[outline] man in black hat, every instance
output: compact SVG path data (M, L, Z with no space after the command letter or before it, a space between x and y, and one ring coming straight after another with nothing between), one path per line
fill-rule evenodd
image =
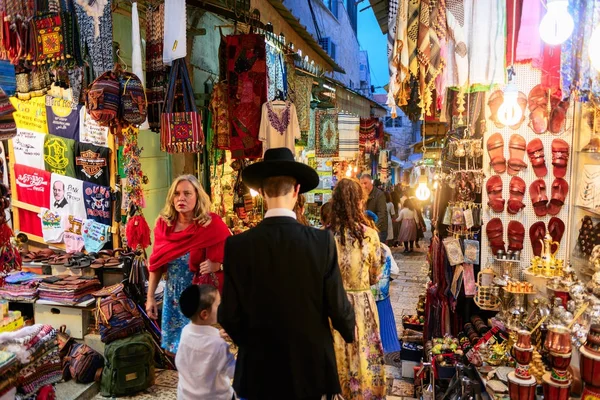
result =
M243 182L260 193L269 208L262 223L247 232L229 237L225 244L223 294L217 320L239 348L233 386L238 396L248 400L321 400L323 395L330 396L341 392L338 376L330 324L349 342L354 341L355 315L344 289L337 259L336 245L330 232L305 226L297 222L293 209L299 194L316 188L320 180L315 170L302 163L295 162L292 152L285 147L266 150L264 161L253 164L243 170Z

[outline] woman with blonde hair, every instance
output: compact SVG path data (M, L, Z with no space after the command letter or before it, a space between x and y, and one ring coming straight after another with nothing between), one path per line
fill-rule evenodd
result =
M357 181L344 178L335 187L332 198L332 209L328 228L333 232L338 254L338 262L347 296L355 311L357 335L353 343L346 343L337 331L333 331L335 351L343 398L347 400L375 400L384 399L386 391L383 348L380 336L378 310L370 287L378 282L382 273L382 262L379 235L365 215L363 190Z
M166 281L162 313L162 347L173 354L177 352L181 330L190 321L180 312L179 299L183 290L192 284L210 284L222 291L223 279L222 265L225 241L231 232L218 215L210 212L210 198L204 191L196 177L192 175L183 175L176 178L169 189L165 206L157 219L154 231L154 246L148 267L150 274L146 305L146 310L149 316L154 319L158 318L155 292L162 275L166 272Z

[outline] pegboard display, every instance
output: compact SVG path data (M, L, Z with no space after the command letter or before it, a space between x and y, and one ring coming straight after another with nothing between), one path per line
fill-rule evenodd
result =
M522 271L530 267L530 261L534 256L528 230L534 222L543 221L546 226L553 215L539 217L535 214L529 191L530 184L537 179L526 151L523 160L528 166L516 175L524 180L526 185L525 195L523 201L525 208L515 215L509 214L505 207L503 212L499 213L494 212L488 205L488 196L485 184L490 177L498 175L503 182L502 198L508 202L510 196L509 187L512 176L508 174L508 170L501 174L496 174L490 165L490 158L487 149L487 141L490 136L497 132L501 134L504 140L503 154L507 161L510 159L509 142L511 135L516 133L521 135L525 140L527 144L534 139L538 138L542 141L544 148L545 161L548 172L543 179L546 184L546 194L550 201L552 194L552 184L555 178L553 173L551 143L554 139L559 138L568 143L570 148L566 174L564 178L569 184L569 192L565 199L565 203L557 216L565 223L565 230L557 256L560 259L566 259L568 253L567 244L569 221L570 195L572 190L577 190L571 183L571 173L573 150L573 124L574 106L572 102L568 110L566 121L560 133L554 134L547 132L543 134L536 134L530 126L529 107L525 111L525 120L517 130L506 127L499 129L490 118L491 112L487 104L490 96L494 91L487 93L486 109L487 128L483 141L484 154L483 159L484 170L486 178L482 192L483 220L481 252L482 263L487 262L492 253L486 231L486 224L493 218L498 218L502 221L506 246L508 249L508 235L507 230L509 222L515 220L521 222L525 229L525 236L521 258L521 263L511 263L514 278L524 279ZM516 75L513 80L519 91L528 96L532 88L540 83L542 73L528 65L516 65L515 69ZM500 262L494 262L494 270L501 275L505 266Z

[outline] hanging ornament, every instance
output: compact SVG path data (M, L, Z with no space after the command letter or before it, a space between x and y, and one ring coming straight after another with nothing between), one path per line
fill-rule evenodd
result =
M568 0L548 0L546 4L547 12L540 22L539 31L541 39L546 43L550 45L559 45L566 41L571 35L574 28L574 21L568 10Z

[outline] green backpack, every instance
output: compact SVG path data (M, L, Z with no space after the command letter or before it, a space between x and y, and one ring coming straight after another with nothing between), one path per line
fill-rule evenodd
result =
M101 394L104 396L113 396L130 395L143 390L153 385L155 376L154 365L154 350L152 338L149 334L144 332L125 338L116 340L106 345L105 350L105 366L102 373L101 388Z

